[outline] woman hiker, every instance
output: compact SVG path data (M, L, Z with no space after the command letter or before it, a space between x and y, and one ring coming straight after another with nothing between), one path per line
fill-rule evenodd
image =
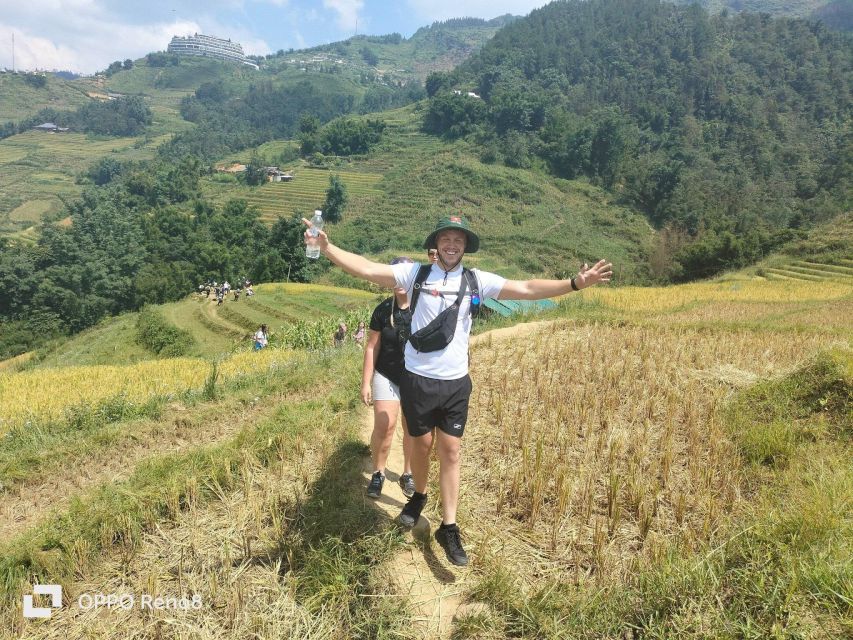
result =
M395 287L392 296L380 303L373 312L369 326L370 331L365 350L361 395L363 401L367 407L373 400L374 422L370 445L374 471L367 489L367 495L372 498L380 498L385 479L385 468L396 427L400 406L399 383L405 372L403 348L410 332L411 316L406 289ZM403 416L403 472L398 481L403 493L408 499L416 491L410 464L412 442ZM391 261L390 265L414 263L409 257L398 257Z

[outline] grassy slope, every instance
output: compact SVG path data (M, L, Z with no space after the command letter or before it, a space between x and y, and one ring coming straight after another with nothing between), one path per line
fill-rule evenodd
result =
M169 322L192 333L196 346L186 355L198 357L214 358L249 345L248 337L261 324L267 324L270 330L272 344L276 344L276 335L287 325L300 320L316 320L322 318L338 318L352 311L367 308L377 300L377 294L364 291L312 285L278 283L255 286L256 295L248 300L243 295L237 303L231 296L218 308L212 298L205 300L193 295L181 301L158 306ZM143 360L156 359L155 355L136 343L135 338L136 313L128 313L108 319L94 327L58 344L31 366L42 368L107 364L129 364Z
M9 73L0 74L0 125L9 122L16 122L35 113L44 108L71 109L81 106L90 100L85 92L89 89L83 82L67 80L48 75L46 87L36 88L27 83L23 76Z
M342 159L328 169L328 174L339 174L352 195L342 222L328 231L344 248L384 258L392 254L407 253L420 259L422 242L441 214L462 211L482 237L483 254L469 257L472 265L501 271L511 277L575 272L579 263L605 257L619 265L617 275L622 283L635 281L643 275L646 248L653 232L642 217L611 203L607 193L585 182L558 180L538 170L521 170L480 163L476 148L462 143L450 143L419 132L420 114L416 105L368 117L381 119L388 124L382 145L367 156L347 162ZM322 203L329 178L299 161L286 165L296 175L292 183L270 184L251 189L214 178L204 181L205 194L221 202L230 197L242 197L257 205L266 219L312 209ZM249 151L230 159L248 159Z

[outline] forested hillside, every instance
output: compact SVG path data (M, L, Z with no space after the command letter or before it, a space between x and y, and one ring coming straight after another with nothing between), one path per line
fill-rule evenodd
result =
M741 11L791 17L804 18L812 20L819 20L831 28L848 31L853 29L853 4L848 0L675 0L674 4L697 4L705 8L712 13Z
M639 209L681 249L671 274L677 279L708 275L710 262L739 266L753 261L791 237L789 232L849 211L853 194L849 169L853 148L850 124L853 87L853 38L807 21L750 14L711 17L699 6L679 7L650 0L595 0L553 3L504 28L481 51L452 72L431 74L425 85L431 98L424 120L425 130L450 137L468 136L483 145L482 158L521 167L541 159L555 175L570 178L588 176ZM473 90L480 99L465 94Z

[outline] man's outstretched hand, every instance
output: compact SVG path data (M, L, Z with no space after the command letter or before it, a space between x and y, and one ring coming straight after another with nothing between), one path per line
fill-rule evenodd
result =
M591 269L585 262L575 278L575 282L578 288L581 289L595 285L601 282L608 283L612 276L612 264L603 259L597 262Z
M317 245L320 247L321 251L325 250L328 244L328 237L324 230L320 230L317 236L316 235ZM303 217L302 221L307 227L304 233L304 238L307 246L309 243L309 238L314 239L310 232L313 226L310 220Z

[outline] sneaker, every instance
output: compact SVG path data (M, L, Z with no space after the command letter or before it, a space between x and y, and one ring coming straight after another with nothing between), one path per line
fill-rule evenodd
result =
M402 491L405 497L410 498L414 494L415 490L415 486L412 474L410 473L403 473L399 478L399 484Z
M415 492L409 499L407 503L403 508L399 516L399 521L404 527L411 528L417 523L423 508L426 503L427 495Z
M468 557L462 545L459 528L455 524L447 526L443 524L435 531L435 538L444 550L449 561L456 566L467 566L468 562Z
M385 478L381 471L376 471L372 476L367 489L367 495L370 497L375 499L381 497L382 489L384 484Z

